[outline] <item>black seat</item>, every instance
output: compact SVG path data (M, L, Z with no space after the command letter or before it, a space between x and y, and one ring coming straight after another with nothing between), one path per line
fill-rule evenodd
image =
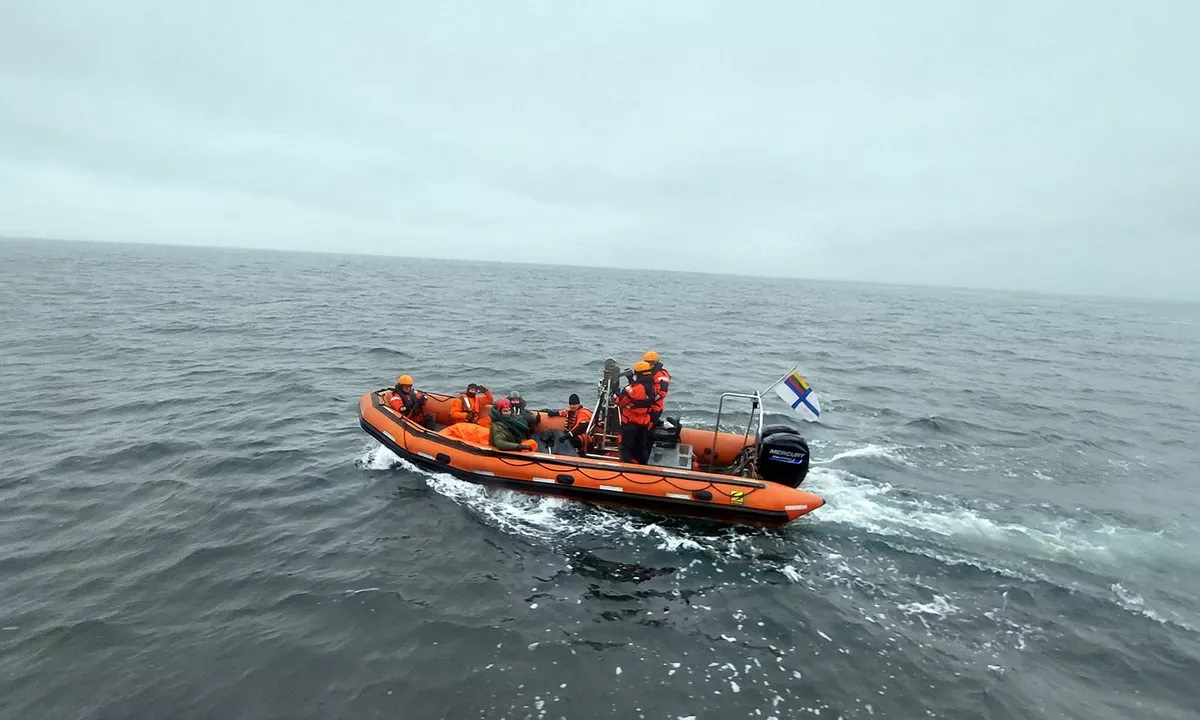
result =
M538 442L538 448L540 452L557 455L578 456L578 452L568 439L567 433L559 430L544 430L536 433L532 437Z
M659 446L670 447L677 445L681 442L681 434L682 426L677 418L666 417L667 422L654 428L652 432L654 444Z

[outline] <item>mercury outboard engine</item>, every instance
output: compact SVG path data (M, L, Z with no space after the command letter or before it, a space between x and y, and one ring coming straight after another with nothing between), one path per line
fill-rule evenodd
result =
M764 480L778 483L797 488L806 477L810 462L810 454L808 444L796 429L785 425L774 425L764 428L758 454L757 467L759 476Z

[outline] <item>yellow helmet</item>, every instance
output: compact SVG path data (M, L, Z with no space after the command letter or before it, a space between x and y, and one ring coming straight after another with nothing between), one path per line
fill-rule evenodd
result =
M401 375L397 381L397 385L403 386L406 385L413 385L413 378L409 375Z
M658 353L652 350L646 352L643 357L643 361L653 364L659 362L660 358Z
M640 361L634 364L633 369L635 373L642 374L649 373L652 369L652 365L648 362L644 361Z

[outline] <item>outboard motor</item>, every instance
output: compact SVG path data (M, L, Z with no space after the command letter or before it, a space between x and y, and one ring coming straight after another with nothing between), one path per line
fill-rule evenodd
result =
M758 454L757 467L759 475L763 480L779 483L792 487L798 487L806 477L810 462L810 453L807 443L797 430L786 425L775 425L764 428Z

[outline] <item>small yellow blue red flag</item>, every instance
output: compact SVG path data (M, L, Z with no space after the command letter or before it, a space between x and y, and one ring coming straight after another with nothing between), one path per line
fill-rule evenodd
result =
M784 402L805 419L811 422L818 421L821 413L819 399L810 386L798 372L794 370L774 385L776 392Z

